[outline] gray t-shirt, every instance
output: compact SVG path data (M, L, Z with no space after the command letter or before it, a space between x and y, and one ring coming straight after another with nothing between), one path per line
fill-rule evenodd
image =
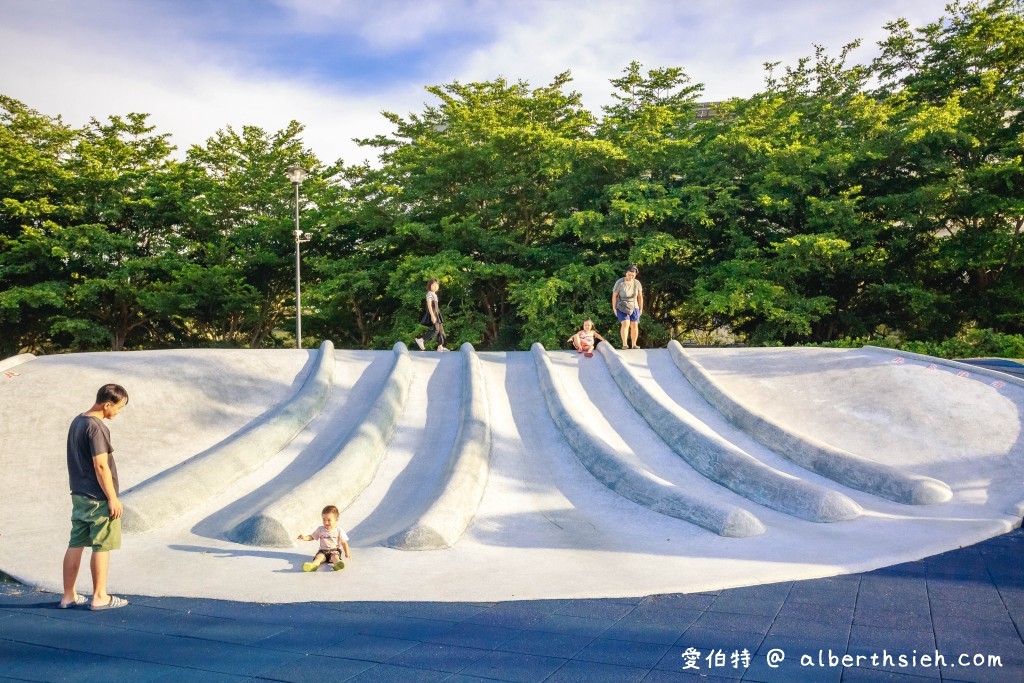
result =
M624 309L628 308L630 312L638 306L638 297L642 292L642 286L639 280L635 278L628 283L624 277L618 279L613 287L613 292L618 292L618 307Z
M107 500L106 496L99 484L93 462L95 456L104 453L108 453L108 461L115 492L119 493L118 477L109 430L101 419L80 414L73 420L69 429L67 444L67 463L71 493L98 500Z

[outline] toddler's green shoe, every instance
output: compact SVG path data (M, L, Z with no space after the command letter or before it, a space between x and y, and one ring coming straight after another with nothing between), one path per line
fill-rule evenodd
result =
M335 571L339 571L343 569L345 565L344 561L339 561L334 564L333 567Z
M304 572L308 572L315 571L319 566L311 562L307 562L302 564L302 568Z

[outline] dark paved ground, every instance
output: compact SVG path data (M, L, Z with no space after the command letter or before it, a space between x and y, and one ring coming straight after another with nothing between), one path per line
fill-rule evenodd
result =
M674 594L625 599L559 600L489 603L315 603L269 605L200 599L132 597L128 608L106 612L55 609L56 596L9 583L0 585L0 680L67 681L193 681L197 680L368 681L642 681L668 683L691 681L1024 681L1024 532L1018 531L928 559L861 574L696 594ZM960 656L999 657L1001 666L962 666ZM774 669L768 662L770 651L786 658ZM938 667L931 660L937 651L946 661Z

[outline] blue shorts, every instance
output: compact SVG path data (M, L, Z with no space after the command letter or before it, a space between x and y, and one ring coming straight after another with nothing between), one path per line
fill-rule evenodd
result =
M637 322L640 317L640 308L634 308L631 314L627 315L623 313L617 309L615 309L615 313L619 321L622 322L626 321L627 319L632 322Z

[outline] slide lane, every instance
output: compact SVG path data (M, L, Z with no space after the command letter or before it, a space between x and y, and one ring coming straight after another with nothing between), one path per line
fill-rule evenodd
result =
M585 359L580 369L591 368L589 384L583 377L571 384L577 354L565 352L550 355L557 359L557 365L538 342L532 349L543 394L553 419L581 461L596 478L623 497L661 513L691 522L723 536L742 537L763 533L765 527L756 516L736 503L743 499L723 488L712 484L681 460L652 432L618 390L600 361L593 363L597 358ZM629 445L616 438L604 416L637 420L627 432ZM595 411L590 396L614 402ZM672 481L662 476L674 470L676 479Z
M409 354L411 362L411 378L405 410L396 424L374 479L349 506L342 509L342 525L350 535L353 547L362 548L383 544L388 538L414 524L426 506L442 478L458 429L462 399L461 383L463 358L461 353L427 353L414 351Z
M746 404L742 400L723 391L711 374L676 341L672 340L668 346L672 358L683 374L705 398L735 424L765 445L807 469L847 486L904 504L935 504L948 501L952 496L952 491L946 483L933 478L908 472L900 468L840 449L791 427L786 426Z
M299 530L308 524L309 508L313 501L331 500L341 509L345 508L368 486L375 476L394 429L404 410L413 373L408 350L400 341L393 349L393 366L366 418L346 440L331 450L336 454L323 464L319 470L286 494L268 504L227 533L231 540L244 544L277 547L291 547Z
M838 522L856 518L863 512L859 505L837 491L817 485L769 467L726 440L691 415L642 384L622 358L633 353L619 354L608 343L600 343L598 348L613 379L625 397L648 424L675 452L708 479L764 506L813 522Z

